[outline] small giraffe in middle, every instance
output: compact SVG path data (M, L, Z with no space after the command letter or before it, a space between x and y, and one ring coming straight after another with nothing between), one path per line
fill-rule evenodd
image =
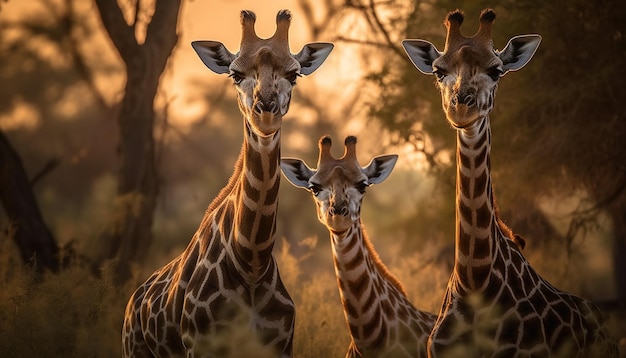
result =
M351 341L346 357L373 357L382 356L405 357L426 357L426 344L437 316L431 313L418 310L408 299L404 287L388 270L382 262L365 232L360 217L361 202L367 187L384 181L391 172L397 160L397 155L377 156L363 169L356 158L356 137L350 136L345 139L345 152L342 158L336 159L329 153L332 143L330 137L323 137L319 142L320 151L317 170L310 169L301 159L281 159L281 168L286 178L295 186L309 190L313 194L320 222L326 226L330 233L335 270L346 321L350 329Z

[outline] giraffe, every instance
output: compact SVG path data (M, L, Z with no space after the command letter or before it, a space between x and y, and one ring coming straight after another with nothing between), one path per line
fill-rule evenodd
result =
M218 74L228 73L236 87L239 107L244 119L242 147L230 180L208 207L198 228L184 252L163 267L157 270L134 292L127 305L122 333L124 357L199 357L237 355L226 351L215 338L228 335L233 323L243 321L253 336L280 356L292 356L295 309L294 304L283 284L272 252L273 248L279 185L280 133L282 118L288 111L292 90L299 76L311 74L322 64L333 48L331 43L310 43L295 55L289 52L288 36L291 14L286 10L279 11L276 18L277 28L272 38L262 39L256 35L254 27L256 15L244 9L241 13L242 37L239 53L234 54L218 41L193 41L192 46L207 67Z
M491 37L491 27L496 13L490 9L481 11L479 31L468 39L459 30L465 14L458 10L449 13L444 23L447 28L447 36L443 53L438 51L434 45L424 40L404 40L403 45L410 59L420 72L436 75L436 87L441 91L443 110L449 123L457 132L457 148L455 265L449 281L438 319L429 338L428 348L430 357L469 356L525 357L530 356L594 357L617 356L617 347L608 337L601 312L593 303L557 289L538 274L524 257L515 242L502 232L494 207L490 169L491 134L489 114L493 107L495 94L499 78L526 65L534 54L541 40L539 35L514 36L500 52L494 49Z
M313 195L316 204L318 220L329 229L335 270L345 318L350 331L351 341L346 357L392 356L397 357L426 357L427 340L437 316L431 313L418 310L408 299L403 286L388 270L379 257L365 231L360 216L361 204L366 188L370 185L379 183L386 179L396 163L397 155L377 156L363 169L356 159L356 137L350 136L345 139L345 155L337 160L330 153L331 139L326 136L319 140L319 152L318 169L312 170L300 159L282 158L281 168L286 178L297 187L309 190Z

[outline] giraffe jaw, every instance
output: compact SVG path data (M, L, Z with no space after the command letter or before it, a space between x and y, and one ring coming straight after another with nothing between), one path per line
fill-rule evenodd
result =
M452 127L456 129L462 129L466 128L470 126L480 119L487 115L490 111L477 111L475 106L469 106L462 104L455 105L451 105L447 108L444 108L446 118Z
M251 129L253 129L256 134L260 136L270 136L274 134L281 129L282 121L282 114L275 114L268 112L263 112L259 113L253 112L249 117L248 121L250 124Z
M332 233L338 235L338 233L345 233L352 225L353 221L350 215L333 215L329 213L325 215L325 224Z

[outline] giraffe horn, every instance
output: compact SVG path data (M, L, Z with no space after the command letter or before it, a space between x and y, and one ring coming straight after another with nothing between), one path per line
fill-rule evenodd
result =
M496 17L494 10L488 8L482 11L480 17L480 26L478 31L476 35L482 37L486 38L491 39L491 27Z
M447 47L449 43L458 41L464 38L460 31L460 27L464 19L464 15L461 10L457 9L449 13L448 14L444 23L447 29L446 46Z
M347 136L344 143L345 147L345 152L343 158L344 159L357 160L356 155L356 148L357 138L354 136Z
M289 10L280 10L277 14L276 21L277 27L275 32L272 38L277 40L288 45L288 35L291 19L291 14Z
M332 145L332 141L330 137L328 136L324 136L320 139L319 144L319 150L320 150L318 162L318 168L320 167L322 163L333 159L332 154L331 156L330 150Z
M242 37L242 44L247 41L259 39L256 34L254 26L255 25L256 17L255 13L249 10L242 10L241 13Z

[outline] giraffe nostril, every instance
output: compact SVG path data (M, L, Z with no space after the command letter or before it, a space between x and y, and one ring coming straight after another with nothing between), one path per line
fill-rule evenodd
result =
M349 212L347 205L343 204L340 204L336 205L332 205L329 210L329 214L333 216L337 215L342 216L346 216L350 213Z
M277 102L275 101L266 102L258 100L254 106L254 109L257 114L262 114L263 112L267 112L272 114L276 114L277 113L279 108Z
M255 104L254 109L255 113L260 114L264 111L264 107L262 102L259 101Z
M277 114L279 108L276 101L272 101L269 106L269 112L273 114Z
M464 104L467 106L471 106L475 105L475 96L470 94L466 95L459 94L452 100L459 104Z

